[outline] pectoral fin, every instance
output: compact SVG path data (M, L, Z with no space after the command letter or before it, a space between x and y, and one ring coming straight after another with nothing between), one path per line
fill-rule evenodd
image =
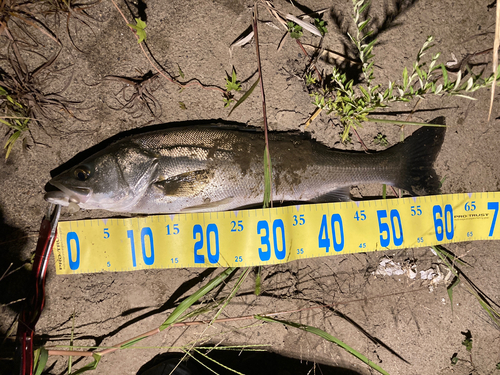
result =
M163 179L155 182L154 185L163 192L167 196L192 196L201 192L211 180L214 173L208 170L199 170L195 171L191 171Z

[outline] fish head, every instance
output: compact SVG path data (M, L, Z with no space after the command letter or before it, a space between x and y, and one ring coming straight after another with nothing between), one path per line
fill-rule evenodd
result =
M92 156L73 167L52 178L48 183L58 190L46 192L44 199L49 202L66 206L73 202L83 209L102 209L119 212L124 212L139 199L146 189L156 165L155 159L148 156L133 148L122 147L111 149L106 149Z

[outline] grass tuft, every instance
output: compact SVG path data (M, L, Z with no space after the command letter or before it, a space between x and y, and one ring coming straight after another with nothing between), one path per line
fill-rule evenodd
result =
M389 375L388 373L375 363L370 360L365 356L359 352L349 346L342 341L333 336L326 332L318 328L298 323L288 321L280 320L273 318L258 315L254 318L268 322L278 323L293 327L307 332L312 333L328 341L334 343L366 364L372 368L380 373L385 375Z

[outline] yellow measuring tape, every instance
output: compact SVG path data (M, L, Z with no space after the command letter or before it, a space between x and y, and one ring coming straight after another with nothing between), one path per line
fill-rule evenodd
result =
M381 200L318 204L307 204L276 208L223 212L162 215L121 219L100 219L60 222L58 226L58 234L54 249L57 274L91 273L109 271L113 272L157 268L202 267L242 267L283 263L293 260L343 254L427 246L466 241L500 239L500 229L496 229L499 208L500 192L482 192Z

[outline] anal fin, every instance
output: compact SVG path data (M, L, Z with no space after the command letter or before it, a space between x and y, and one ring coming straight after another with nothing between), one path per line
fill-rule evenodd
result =
M348 186L346 187L342 187L334 190L327 193L314 198L309 202L316 203L342 202L349 201L350 201L350 187Z

